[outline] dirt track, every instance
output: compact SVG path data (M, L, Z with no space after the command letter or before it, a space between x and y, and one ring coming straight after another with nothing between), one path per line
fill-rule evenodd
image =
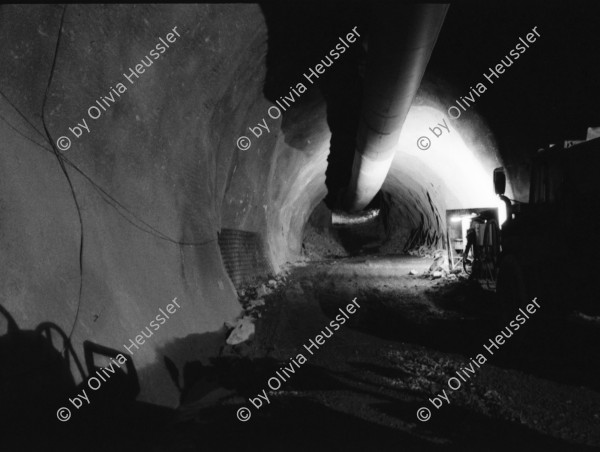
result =
M539 322L525 325L532 330L510 340L454 392L448 389L448 380L469 363L497 331L495 295L467 282L452 282L407 275L412 268L421 272L429 266L429 259L404 257L333 260L294 268L285 287L267 298L252 346L231 350L214 362L215 387L182 408L182 420L171 433L180 451L203 443L210 450L233 450L243 446L247 450L528 450L591 450L600 445L600 397L598 390L597 352L589 341L598 338L598 328L564 323L562 335ZM302 346L322 330L355 296L361 308L311 356ZM280 370L301 352L308 360L287 379ZM445 388L449 401L437 409L428 401ZM286 380L276 392L268 388L267 381L278 372ZM244 424L236 419L236 410L243 405L249 408L252 418ZM258 408L248 402L264 389L269 401ZM421 423L415 413L421 406L431 409L431 420Z

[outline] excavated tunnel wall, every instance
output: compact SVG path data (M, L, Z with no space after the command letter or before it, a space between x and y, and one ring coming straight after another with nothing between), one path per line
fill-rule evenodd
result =
M3 150L0 159L0 301L22 330L32 330L42 322L52 322L71 337L75 352L82 361L84 340L124 352L123 344L128 344L176 297L181 307L138 349L132 349L141 387L140 400L175 406L180 394L165 367L165 356L181 371L187 362L200 360L217 352L224 339L223 322L233 320L242 310L225 268L218 240L220 231L243 242L246 232L260 239L269 265L276 271L299 250L299 230L315 198L323 194L325 146L298 152L279 131L280 119L271 121L271 131L242 153L236 146L236 138L265 116L270 105L262 91L266 71L267 31L262 12L257 5L111 6L67 6L59 46L57 40L63 8L57 5L43 6L2 6L0 17L2 48L0 52L0 133ZM175 26L181 36L131 84L124 78ZM52 71L43 118L53 141L68 135L73 143L64 154L73 192L47 139L41 110ZM88 108L118 89L117 83L125 83L127 88L114 103L107 100L97 120L88 117ZM68 130L85 118L90 131L77 138ZM80 273L80 237L83 230L82 269ZM312 134L325 141L328 133L323 131ZM0 334L6 333L5 318L1 318ZM77 200L82 221L81 229L73 193ZM231 263L243 257L229 254ZM79 300L80 277L84 280Z
M56 5L42 6L2 6L0 10L1 49L0 54L0 272L0 303L22 330L32 330L42 322L51 322L71 337L75 353L83 360L83 343L89 341L121 352L176 297L180 307L141 347L132 350L141 388L140 400L175 407L180 393L165 363L172 363L182 376L186 364L216 354L224 341L224 323L235 319L241 312L234 286L255 272L275 271L300 254L305 223L326 194L325 177L330 136L326 104L317 86L311 86L301 101L277 120L267 117L271 103L264 95L270 35L262 9L256 5L172 5L66 6L59 46L57 40L64 7ZM406 235L423 217L429 226L436 223L434 210L443 211L442 182L438 174L433 189L411 179L399 160L385 186L407 212L399 231ZM123 78L176 27L180 36L131 83ZM72 190L46 135L45 126L53 142L68 135L73 143L63 154ZM106 101L98 118L90 119L87 109L111 95L116 101ZM257 139L247 129L266 119L270 130ZM86 118L89 129L76 138L69 130ZM250 148L242 152L235 144L241 134L252 139ZM127 90L115 98L118 83L126 83ZM13 370L24 374L42 362ZM7 334L5 320L0 316L0 334Z
M433 251L444 246L446 226L446 210L488 207L500 207L501 203L495 195L492 182L493 169L503 164L493 135L483 118L473 110L463 114L458 120L451 121L445 113L448 105L453 105L452 88L434 77L426 76L414 100L405 122L390 170L382 189L386 194L387 214L383 216L386 226L377 244L377 251L382 254L398 254L417 249ZM336 256L346 256L356 252L345 247L338 231L331 227L331 217L325 213L325 205L320 205L312 214L303 232L303 249L306 255L314 259ZM429 149L420 149L417 143L422 136L428 137L431 143ZM444 133L437 138L430 129L438 127L441 122L449 128L438 128Z

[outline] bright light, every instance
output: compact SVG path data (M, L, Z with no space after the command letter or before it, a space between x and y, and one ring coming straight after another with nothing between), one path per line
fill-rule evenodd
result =
M413 106L410 110L403 127L392 168L399 178L404 174L410 176L416 181L426 186L428 191L432 190L445 201L445 206L447 210L475 208L498 207L500 225L507 218L504 204L496 195L493 188L493 169L500 165L496 155L497 149L489 149L482 144L485 140L470 147L463 138L459 129L463 130L471 123L460 118L452 120L440 111L432 107L422 106ZM418 149L417 142L421 136L427 136L432 142L427 150ZM437 138L430 129L437 127L444 121L449 127L449 131L442 129L443 133ZM478 137L488 132L484 130L474 130L471 136Z
M332 211L332 224L334 227L348 225L346 226L365 224L372 221L380 215L380 209L371 209L367 211L363 211L356 213L349 213L341 211Z
M506 204L498 197L496 197L496 205L498 208L498 212L499 226L501 227L502 224L506 221L507 217L507 211Z

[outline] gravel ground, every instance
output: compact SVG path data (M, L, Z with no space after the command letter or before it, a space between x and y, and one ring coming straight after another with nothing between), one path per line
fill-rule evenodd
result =
M181 407L173 413L162 413L160 427L149 429L150 421L142 423L139 433L130 422L122 424L128 443L116 438L109 444L128 444L120 450L178 451L472 451L577 451L598 450L600 439L599 323L572 319L550 324L543 317L532 319L491 356L483 347L502 328L497 319L498 306L494 294L467 280L433 279L425 274L433 259L405 256L332 260L296 266L289 274L239 292L243 303L249 308L247 315L255 320L255 333L248 342L224 346L221 354L208 364L190 363ZM333 329L312 354L304 347L328 326ZM337 330L330 326L342 312L349 316ZM346 307L354 298L359 306L352 314ZM417 419L417 413L428 413L428 421ZM487 359L475 365L478 354ZM242 409L244 423L236 417ZM138 407L146 417L149 410Z
M432 259L413 257L346 258L298 266L272 293L265 296L266 306L253 309L257 332L249 344L227 348L213 366L219 369L216 380L228 383L182 406L179 421L173 427L171 446L178 444L177 450L191 450L203 443L207 450L423 450L566 450L595 450L600 444L600 399L598 383L597 354L589 340L598 337L597 325L562 325L562 334L533 320L491 356L483 347L499 330L495 295L466 280L432 279L424 275ZM353 298L361 307L311 355L303 346L320 333ZM472 363L473 373L463 371L482 351L487 359L480 367ZM236 420L236 410L247 407L251 417L246 423ZM430 420L418 421L416 413L422 407L429 408ZM448 401L438 402L439 409L429 401L444 390ZM292 362L301 352L307 361L296 367ZM455 378L462 368L465 382Z

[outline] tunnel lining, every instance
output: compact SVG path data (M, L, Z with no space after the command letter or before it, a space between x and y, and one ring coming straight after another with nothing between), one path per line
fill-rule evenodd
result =
M252 282L265 275L273 273L273 269L267 256L264 241L258 233L248 231L233 229L222 229L218 236L219 247L225 268L233 284L237 288Z

